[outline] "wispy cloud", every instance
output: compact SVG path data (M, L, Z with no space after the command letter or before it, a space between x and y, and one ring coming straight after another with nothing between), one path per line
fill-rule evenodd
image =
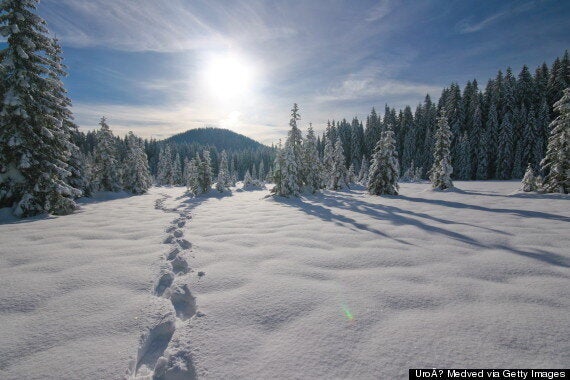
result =
M391 9L391 4L389 0L380 0L378 4L373 7L369 10L368 15L365 19L368 22L374 22L382 19L390 13Z
M249 2L236 2L229 6L219 3L209 2L173 0L162 2L151 0L116 0L112 1L100 0L83 1L75 0L43 0L42 12L51 28L65 45L76 47L103 47L129 51L146 51L171 52L198 49L210 49L218 47L229 47L234 40L251 41L286 38L295 35L296 29L284 26L268 24L258 13L260 8L253 7ZM223 26L218 21L223 19Z
M523 12L527 11L535 7L535 2L527 2L514 7L510 7L499 11L479 21L474 22L469 18L459 21L456 26L457 30L462 34L471 33L477 32L484 29L490 25L504 18Z

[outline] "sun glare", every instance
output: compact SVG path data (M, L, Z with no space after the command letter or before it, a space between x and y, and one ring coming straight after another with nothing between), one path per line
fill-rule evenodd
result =
M205 63L204 78L205 85L211 96L221 100L232 100L247 94L252 88L254 77L254 69L252 65L242 58L233 54L218 54L210 57Z

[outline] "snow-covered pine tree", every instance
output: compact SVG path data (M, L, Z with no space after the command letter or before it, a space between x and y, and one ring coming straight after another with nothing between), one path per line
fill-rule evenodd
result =
M181 164L180 154L177 152L174 158L174 160L172 164L172 184L175 185L183 185L183 175L182 171Z
M121 169L117 157L117 152L116 141L111 130L106 121L104 116L100 122L101 129L96 133L97 143L94 150L94 170L93 175L97 190L102 191L118 191L122 189L121 178Z
M70 104L60 78L65 75L65 68L61 62L61 52L56 40L49 38L46 22L34 12L39 0L5 0L0 3L0 32L7 40L7 47L0 52L4 93L0 118L0 207L13 206L15 215L23 217L46 212L57 214L67 214L77 208L73 199L81 195L81 191L70 185L68 179L72 174L69 167L71 152L75 148L65 123L71 119Z
M564 90L561 98L554 105L554 110L559 114L550 124L551 129L545 158L541 161L541 167L546 176L544 177L543 186L544 191L551 193L556 192L566 194L570 191L570 91L570 87Z
M257 180L258 178L258 176L256 166L257 165L253 164L252 167L251 173L252 179Z
M329 137L325 135L324 138L324 145L323 160L322 164L323 168L323 177L322 175L323 183L323 187L328 187L329 182L331 177L334 166L334 145L333 141Z
M201 161L199 155L197 154L195 159L186 161L188 162L185 165L184 172L184 176L187 188L189 193L195 196L199 194L200 192L199 168L201 167Z
M207 193L211 190L212 184L212 178L211 159L209 150L204 150L202 155L203 157L200 163L199 172L199 185L201 193Z
M310 123L308 130L307 136L304 142L303 146L304 160L303 158L304 167L303 174L304 180L310 191L314 193L322 187L322 171L317 149L317 143L312 125Z
M276 157L274 161L274 165L272 170L270 170L271 176L272 181L275 185L271 191L272 194L279 195L283 195L284 191L283 178L283 168L285 164L285 156L284 151L282 147L281 140L280 140L277 148Z
M394 132L389 129L381 133L381 137L374 150L369 172L368 185L367 187L370 194L375 195L381 195L385 194L392 195L397 195L399 189L398 180L400 169L399 170L398 155L395 146L396 142L394 138Z
M283 178L282 195L286 196L291 195L297 196L301 190L303 186L302 169L303 171L303 152L302 148L303 142L303 138L301 132L297 126L297 122L300 118L298 111L298 107L296 103L294 103L291 113L290 125L291 129L289 132L284 148L284 167L282 168Z
M244 174L243 187L244 188L249 188L253 186L253 182L254 180L249 170L246 170L246 173Z
M231 180L229 175L227 154L225 150L222 150L218 171L218 175L217 179L216 188L219 192L223 192L229 189Z
M166 145L166 146L162 148L159 155L159 159L157 171L157 185L173 185L173 161L171 149L170 145Z
M433 188L437 190L444 190L454 187L450 176L453 172L453 168L451 164L450 152L451 138L451 132L445 115L443 115L438 118L438 127L435 136L434 158L434 162L429 174L429 177Z
M367 186L368 182L368 177L369 165L365 155L363 155L361 162L361 167L358 176L358 182L364 186Z
M344 151L340 139L338 139L334 145L333 157L331 170L329 174L327 188L331 190L338 190L348 186L348 173L347 169L345 165L345 160Z
M351 163L348 169L347 176L347 183L350 184L355 183L357 182L356 177L355 168L354 163Z
M529 163L527 167L526 171L522 180L520 190L524 191L525 192L532 192L537 190L536 185L536 179L534 173L534 171L531 164Z
M127 152L123 167L123 183L126 190L136 194L144 194L152 185L152 180L148 164L148 159L144 149L144 145L142 140L134 135L133 132L129 132L127 139Z

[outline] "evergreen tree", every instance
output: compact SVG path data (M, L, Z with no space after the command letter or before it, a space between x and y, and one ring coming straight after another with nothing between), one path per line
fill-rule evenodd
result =
M283 182L283 168L285 165L285 158L284 151L281 144L280 140L279 143L273 169L271 171L271 178L275 185L271 192L276 195L286 195Z
M457 169L457 178L463 180L469 180L471 171L471 146L467 132L463 132L460 137L458 141L458 157L459 161Z
M558 117L553 120L550 125L551 130L550 134L545 158L541 162L542 171L547 175L544 177L543 188L546 192L556 192L568 194L570 187L570 91L570 87L564 90L561 99L554 104L554 110L558 113Z
M264 182L266 177L264 176L266 176L265 172L265 168L263 160L259 163L259 180L262 182Z
M57 214L68 214L77 207L73 199L81 195L81 191L70 185L68 179L72 174L69 165L74 146L66 123L71 119L70 104L60 78L65 75L65 67L61 62L61 51L56 40L49 38L45 21L36 14L37 0L5 0L0 3L0 31L7 40L7 47L0 52L2 71L3 100L0 115L0 207L13 206L15 215L23 217L46 212Z
M254 180L249 170L247 170L244 176L243 184L243 188L249 188L253 186Z
M454 187L450 176L453 172L453 168L451 164L450 152L451 138L451 132L445 115L442 115L438 120L438 128L435 135L436 140L434 150L434 162L429 174L432 187L437 190L444 190Z
M310 124L307 135L303 145L304 151L304 159L303 161L304 165L303 176L306 184L311 192L315 192L321 188L322 184L321 171L322 171L317 149L314 131Z
M399 170L398 155L395 146L396 142L394 138L394 133L391 129L381 133L381 138L375 148L369 172L368 185L367 187L370 194L375 195L381 195L385 194L392 195L397 195L399 188L398 184Z
M216 188L219 192L223 192L229 189L231 180L230 178L228 166L228 160L226 151L224 150L221 154L220 162L218 168L218 175L217 179Z
M200 186L199 169L202 164L198 154L195 159L191 160L185 160L184 174L185 182L188 190L190 194L194 195L198 195L200 191Z
M211 158L209 150L204 150L202 156L203 156L199 167L199 184L200 192L206 194L211 190L212 184L212 179Z
M361 162L361 166L358 177L358 182L364 186L367 186L368 182L369 165L365 155L364 157L363 155Z
M510 179L511 177L513 155L513 126L512 126L510 113L506 113L501 124L498 144L497 169L497 177L500 179Z
M356 170L360 169L361 162L361 158L364 152L364 131L362 123L358 122L358 119L354 118L351 129L351 162L354 166Z
M339 190L348 185L348 174L347 169L345 165L345 158L343 149L341 141L337 140L334 146L332 161L332 165L330 170L328 183L326 188L333 190Z
M489 109L487 121L487 130L488 154L490 169L490 177L495 179L496 175L497 168L496 164L498 159L498 146L499 126L497 110L495 101L493 99Z
M537 190L536 183L536 179L534 175L534 172L530 163L529 163L523 178L521 182L521 187L520 189L525 192L532 192Z
M160 185L171 185L174 183L173 178L173 162L171 149L171 145L167 145L161 149L158 163L157 182Z
M152 185L152 180L148 164L148 159L146 154L144 151L144 146L142 140L137 137L130 131L127 138L127 153L123 167L123 183L126 190L136 194L144 194Z
M357 182L354 164L351 164L348 169L347 178L347 184L357 183L355 182Z
M118 191L122 189L121 180L121 172L119 163L117 158L118 154L115 139L106 121L104 116L99 123L101 127L97 134L97 144L94 151L94 171L93 175L96 188L101 191Z
M182 185L183 183L183 176L181 164L180 154L177 152L174 158L174 160L172 164L172 184L175 185Z
M489 165L489 142L490 138L488 130L484 130L481 136L478 146L476 178L478 180L483 180L488 179Z
M283 178L283 190L281 195L292 195L297 196L303 186L302 169L303 171L303 152L302 150L303 140L301 132L297 127L297 122L300 118L297 104L295 103L291 111L290 129L284 148L284 167L282 168Z

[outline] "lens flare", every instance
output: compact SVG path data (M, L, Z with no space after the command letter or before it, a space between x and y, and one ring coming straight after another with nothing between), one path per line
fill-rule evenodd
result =
M344 304L341 305L343 312L349 321L353 321L354 319L354 317L348 307Z

